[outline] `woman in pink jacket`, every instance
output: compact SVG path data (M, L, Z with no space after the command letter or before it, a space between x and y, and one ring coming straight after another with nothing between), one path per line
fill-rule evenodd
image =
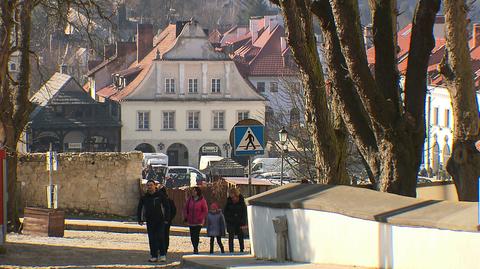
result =
M198 254L199 237L200 231L202 227L205 222L205 219L208 213L208 208L206 200L202 197L201 189L198 187L194 187L191 192L191 195L188 199L184 207L183 212L184 220L188 225L190 229L190 236L194 251L194 254Z

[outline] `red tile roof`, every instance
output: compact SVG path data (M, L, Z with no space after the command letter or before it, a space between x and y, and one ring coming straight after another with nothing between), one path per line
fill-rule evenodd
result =
M113 84L108 86L103 88L96 92L97 95L106 98L108 98L113 95L117 93L118 91Z
M169 51L175 45L176 39L176 24L170 24L155 38L154 43L154 48L139 62L134 62L127 70L131 71L134 70L139 71L137 76L125 87L119 91L114 92L113 94L109 96L110 99L116 101L122 101L126 97L133 93L138 86L143 80L146 76L151 67L153 62L157 55L157 51L162 55ZM112 93L111 85L97 91L102 92L104 91L109 94Z
M244 76L293 76L298 74L298 70L296 66L290 66L289 64L285 64L285 57L290 57L289 50L285 49L282 52L281 47L280 40L285 34L284 28L279 24L272 29L264 29L257 39L252 44L251 40L239 48L233 53L232 57L241 67L239 69Z
M220 43L221 39L224 36L216 29L212 31L209 35L208 39L210 43Z

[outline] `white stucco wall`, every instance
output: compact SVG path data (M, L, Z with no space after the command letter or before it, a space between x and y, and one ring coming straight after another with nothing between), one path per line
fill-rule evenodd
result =
M424 164L433 168L433 147L436 141L439 146L439 156L440 166L445 170L446 161L444 157L450 155L445 150L447 149L446 145L448 145L448 150L452 153L453 133L453 128L454 124L453 111L451 104L451 99L447 89L443 87L436 87L428 86L429 94L427 95L427 99L425 107L426 111L426 118L427 120L426 124L430 124L430 127L427 126L427 134L429 137L425 140L424 153ZM435 108L438 108L438 124L435 124L434 115ZM446 123L446 110L449 109L449 123L447 127ZM480 100L480 95L477 93L477 101Z
M122 151L131 151L138 145L142 143L148 143L155 147L157 152L166 152L169 146L174 143L179 143L183 144L187 147L189 156L189 165L197 168L199 159L198 155L201 146L210 142L217 144L222 151L222 156L225 156L222 146L225 142L229 142L230 129L237 123L237 112L248 110L252 118L257 119L262 122L265 109L265 105L263 101L251 101L247 102L239 101L211 101L207 102L197 101L167 101L163 102L143 101L136 101L134 102L122 102L121 107L122 129L121 134L122 140L121 144ZM150 131L141 131L137 130L137 111L150 111ZM175 111L175 130L162 130L163 115L163 111ZM200 130L187 130L188 116L188 111L200 111ZM213 111L225 111L225 129L219 130L213 129ZM158 143L163 143L165 146L163 150L159 151L157 147Z
M379 268L403 268L408 269L423 268L479 268L480 258L477 253L480 248L480 233L467 232L403 226L395 226L388 224L348 217L340 214L312 210L296 209L277 209L258 206L248 206L248 214L251 243L253 253L257 258L270 259L275 258L276 245L272 219L277 216L286 215L288 219L289 254L293 261L331 264L352 265Z

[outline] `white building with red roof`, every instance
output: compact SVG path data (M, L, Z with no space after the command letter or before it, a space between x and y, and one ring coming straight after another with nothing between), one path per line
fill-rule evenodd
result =
M298 99L301 99L301 95L291 94L295 92L301 93L301 82L298 69L294 61L291 50L287 45L283 23L283 18L279 15L270 15L272 16L254 17L250 19L248 30L241 27L234 27L229 31L225 33L221 43L224 51L230 52L230 56L233 58L243 75L256 87L257 91L267 98L267 114L278 113L283 114L280 117L299 122L301 106L297 105ZM283 122L284 125L289 122Z
M166 152L169 157L169 164L197 166L201 155L227 155L222 151L224 143L228 143L231 128L241 119L252 118L263 122L265 111L265 98L256 91L240 74L234 62L225 54L214 49L201 26L196 21L187 21L169 25L155 38L152 45L151 40L142 41L139 47L151 45L147 51L125 70L113 72L113 83L96 91L97 97L120 103L122 124L121 139L121 151L140 150L144 152Z

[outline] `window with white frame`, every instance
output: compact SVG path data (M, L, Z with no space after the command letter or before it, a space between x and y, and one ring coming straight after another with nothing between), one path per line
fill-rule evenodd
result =
M278 82L270 82L270 92L278 92Z
M173 111L164 111L163 114L163 129L167 130L171 130L175 129L175 112Z
M225 112L223 111L214 111L213 114L213 129L224 129L225 127Z
M198 111L189 111L188 114L187 129L199 129L200 112Z
M212 82L211 87L212 93L220 93L221 86L220 81L220 79L212 79Z
M191 93L198 93L198 79L189 79L188 82L188 92Z
M175 79L171 78L166 78L165 81L165 92L168 93L175 93Z
M243 119L248 119L249 117L249 111L240 111L238 112L237 113L237 117L238 121L245 120Z
M137 129L140 130L150 130L150 112L148 111L137 111Z

